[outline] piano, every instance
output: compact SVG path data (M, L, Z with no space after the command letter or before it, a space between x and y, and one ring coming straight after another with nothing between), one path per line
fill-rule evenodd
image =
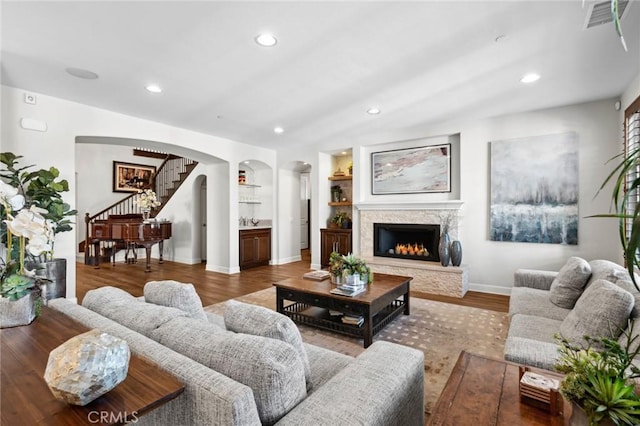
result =
M125 263L136 263L137 259L136 248L144 247L146 254L146 265L145 272L150 272L151 249L153 245L158 244L159 252L159 263L163 263L163 253L164 241L170 238L172 234L172 225L169 221L143 220L142 214L124 214L120 215L111 215L106 219L97 219L91 223L88 240L93 244L95 254L99 253L101 242L115 242L111 252L112 264L115 265L115 259L118 249L125 249Z

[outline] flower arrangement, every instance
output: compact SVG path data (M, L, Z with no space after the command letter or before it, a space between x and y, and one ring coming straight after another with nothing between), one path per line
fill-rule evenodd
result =
M456 213L452 210L445 210L439 214L439 218L441 223L441 234L447 234L453 221L456 216Z
M158 201L156 193L150 189L143 190L138 190L138 197L135 203L143 210L150 210L157 207L161 205L161 201Z
M29 172L26 170L34 166L19 166L19 161L22 157L9 152L0 153L0 163L5 167L0 173L0 217L9 220L0 224L0 238L7 248L11 245L16 253L20 245L17 240L26 227L39 225L44 221L47 230L41 234L30 233L24 236L28 243L24 247L32 260L44 261L53 259L55 235L62 232L70 231L72 223L69 217L77 214L77 210L72 210L69 205L62 200L62 193L69 191L69 185L67 180L59 179L59 170L54 167ZM8 236L7 225L16 219L14 237L16 237L15 246Z
M585 338L589 344L587 347L572 344L560 335L555 335L560 345L560 359L555 369L566 374L559 389L562 396L584 410L590 426L598 425L602 421L609 419L617 425L640 425L640 396L635 391L633 379L640 377L640 369L632 364L632 359L640 353L640 346L635 343L639 336L633 336L633 321L630 320L628 329L623 332L627 342L622 346L618 341L605 338ZM598 351L594 347L603 347Z
M58 180L59 172L55 167L33 171L27 171L31 166L22 167L18 165L20 157L10 152L0 153L0 161L5 167L0 173L0 216L0 239L5 247L5 258L0 258L0 296L11 301L17 301L30 294L36 295L36 312L41 303L41 285L51 280L36 276L35 271L26 268L28 261L39 262L53 259L54 241L56 233L71 230L71 222L68 217L77 214L62 200L61 193L69 190L67 180Z

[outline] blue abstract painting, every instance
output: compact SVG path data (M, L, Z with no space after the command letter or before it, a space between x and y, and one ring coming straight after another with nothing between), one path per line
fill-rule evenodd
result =
M491 142L491 194L490 239L497 241L578 245L578 183L579 146L577 133L572 132L560 134L549 135Z

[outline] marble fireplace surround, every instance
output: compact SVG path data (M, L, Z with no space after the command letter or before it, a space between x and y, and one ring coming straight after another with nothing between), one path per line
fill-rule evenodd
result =
M458 200L448 200L432 202L400 202L396 203L386 202L365 202L354 204L359 213L360 257L364 259L374 272L412 276L411 291L421 292L462 298L468 289L468 269L464 264L459 267L448 266L444 267L438 262L428 262L417 260L401 259L373 256L373 223L425 224L441 224L443 216L451 214L453 218L450 227L449 234L452 240L458 239L463 202Z

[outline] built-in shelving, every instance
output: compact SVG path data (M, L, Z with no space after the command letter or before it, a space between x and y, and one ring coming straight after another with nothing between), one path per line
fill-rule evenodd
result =
M328 205L331 206L352 206L352 202L348 201L346 202L329 202Z
M352 176L350 175L346 175L344 176L331 176L327 178L331 181L350 181L352 180Z

